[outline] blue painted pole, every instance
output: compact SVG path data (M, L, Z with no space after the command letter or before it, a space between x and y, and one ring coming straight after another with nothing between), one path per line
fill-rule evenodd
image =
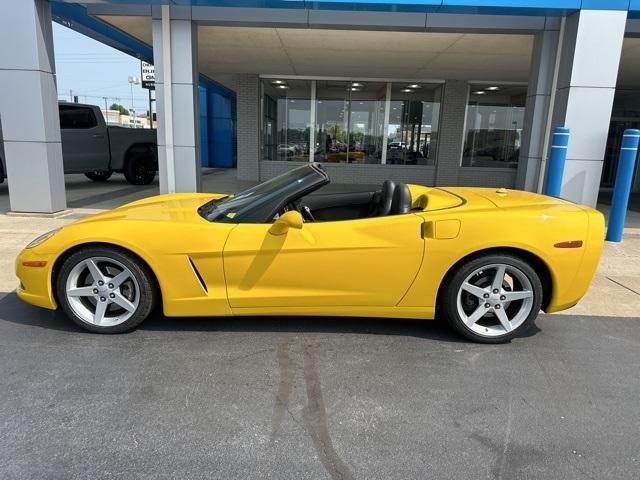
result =
M634 129L626 129L623 135L622 144L618 163L611 208L609 217L606 241L621 242L625 223L635 166L640 140L640 130Z
M551 150L548 164L546 181L543 194L555 197L560 197L564 171L570 135L570 129L563 127L556 127L553 134Z

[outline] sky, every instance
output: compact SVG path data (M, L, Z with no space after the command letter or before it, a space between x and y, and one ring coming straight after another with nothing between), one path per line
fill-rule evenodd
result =
M127 82L129 76L141 77L139 60L54 22L53 31L58 93L58 100L70 100L70 90L79 97L79 102L98 105L104 108L104 97L108 97L107 102L109 106L113 103L119 103L130 109L132 105L131 85ZM135 111L141 113L148 111L148 90L134 85L133 92Z

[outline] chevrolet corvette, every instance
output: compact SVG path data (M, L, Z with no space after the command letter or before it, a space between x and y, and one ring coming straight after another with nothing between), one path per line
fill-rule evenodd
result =
M501 188L435 188L386 180L379 190L342 193L317 193L330 179L320 164L309 163L237 194L178 193L150 197L83 219L35 239L17 256L16 270L20 283L16 294L27 303L48 309L61 308L70 319L91 332L118 333L134 329L159 305L166 316L236 316L257 315L385 317L423 319L443 318L459 333L473 342L505 343L531 326L540 311L557 312L574 306L585 294L595 273L604 242L604 217L596 210L556 198Z

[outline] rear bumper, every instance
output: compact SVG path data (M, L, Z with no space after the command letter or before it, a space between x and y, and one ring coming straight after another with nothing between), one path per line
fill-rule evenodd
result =
M604 216L601 212L587 207L583 207L588 219L587 234L583 249L583 253L582 258L576 269L573 279L564 290L559 291L554 288L554 293L551 301L545 311L551 313L562 311L570 308L576 305L587 292L596 273L604 245L605 233L605 223Z
M36 306L54 310L58 308L52 291L51 278L51 274L55 258L54 255L43 254L34 252L35 249L24 249L18 256L16 260L15 267L16 275L20 281L20 285L16 291L19 298L28 303ZM25 266L23 262L29 262L32 261L46 261L46 265L42 267Z

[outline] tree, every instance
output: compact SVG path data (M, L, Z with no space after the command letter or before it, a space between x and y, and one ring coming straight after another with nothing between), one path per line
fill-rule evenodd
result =
M125 115L129 115L129 110L120 104L114 103L108 108L111 110L115 110L119 111L120 114Z

